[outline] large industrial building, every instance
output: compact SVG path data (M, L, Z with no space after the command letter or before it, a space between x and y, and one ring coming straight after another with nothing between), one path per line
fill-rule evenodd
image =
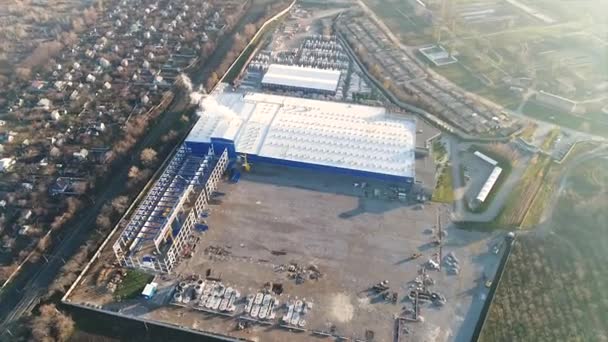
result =
M320 69L316 68L273 64L269 67L262 80L262 87L271 90L280 90L301 91L307 93L313 93L335 95L338 87L341 73L337 70Z
M414 179L415 122L411 119L389 113L383 108L257 93L244 94L224 92L203 100L201 116L186 140L186 145L190 150L205 152L211 145L216 152L227 149L230 159L243 154L250 160L365 176L396 182L404 185L411 184Z
M387 181L407 190L414 181L415 120L387 112L385 108L314 100L268 94L232 92L221 89L201 101L200 117L187 138L146 197L139 205L127 226L113 246L117 260L124 266L151 269L170 274L181 254L189 248L188 237L194 229L204 229L204 214L222 176L238 158L249 162L275 164Z

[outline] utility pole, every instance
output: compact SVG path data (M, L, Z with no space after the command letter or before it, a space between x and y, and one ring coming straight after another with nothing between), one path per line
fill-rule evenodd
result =
M447 8L448 4L446 3L450 0L442 0L441 2L441 6L439 18L436 22L435 27L435 33L436 43L439 44L441 40L441 35L442 27L446 22L447 12Z
M443 232L442 229L440 214L440 210L438 207L437 212L437 221L438 233L439 249L439 253L438 257L439 257L438 263L439 267L439 271L441 271L442 257Z

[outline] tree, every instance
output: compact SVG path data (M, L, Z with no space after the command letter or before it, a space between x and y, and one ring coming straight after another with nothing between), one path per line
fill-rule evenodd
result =
M136 179L140 177L141 171L138 167L134 166L132 166L129 170L128 175L129 179Z
M48 64L49 60L60 53L63 48L63 44L56 40L52 41L44 42L37 46L31 54L22 64L25 67L35 67Z
M193 88L193 87L192 83L190 79L186 74L182 73L180 73L177 78L176 77L175 83L177 87L188 92L192 92Z
M112 208L117 212L115 213L121 214L125 212L128 207L129 203L129 198L126 196L119 196L112 200L111 205L112 203Z
M103 213L101 213L97 216L96 221L96 223L99 228L103 230L105 230L111 227L111 221L109 217Z
M27 81L31 79L31 69L23 67L19 67L15 69L15 74L19 80L23 81Z
M201 49L201 54L203 58L208 58L214 50L215 48L215 43L211 41L206 41L208 42L204 43Z
M178 138L179 135L178 135L177 131L173 130L171 130L161 137L161 140L163 143L167 143L173 141Z
M132 188L143 181L147 179L151 176L152 172L150 169L145 169L141 170L135 166L134 167L133 165L129 171L129 180L127 184L128 188Z
M212 89L219 80L219 78L216 72L212 72L206 83L206 88L209 92Z
M39 341L43 342L52 341L68 341L74 330L74 323L72 319L58 310L54 304L46 304L41 306L39 310L40 314L34 317L30 322L31 333L34 341Z
M255 25L250 23L250 24L245 25L243 32L243 34L246 36L244 37L250 38L254 36L257 30L256 26Z
M145 148L147 149L143 149L140 155L140 159L143 165L148 166L152 166L157 160L157 153L154 149L150 148Z
M241 34L237 33L233 36L233 44L232 48L230 52L238 51L238 52L242 51L246 44L245 42L245 38L242 37ZM233 58L227 58L230 60Z

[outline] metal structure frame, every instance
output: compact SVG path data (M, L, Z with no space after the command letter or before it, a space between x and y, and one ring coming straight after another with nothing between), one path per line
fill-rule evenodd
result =
M228 167L228 151L224 150L219 159L215 157L213 147L209 148L207 154L200 156L194 155L190 149L182 145L147 195L131 217L130 221L113 246L114 253L119 263L125 267L149 269L159 272L168 273L172 270L187 246L194 227L200 220L210 197L217 188L222 176ZM148 243L152 254L141 257L138 252ZM190 200L193 194L197 194L193 206L185 206Z

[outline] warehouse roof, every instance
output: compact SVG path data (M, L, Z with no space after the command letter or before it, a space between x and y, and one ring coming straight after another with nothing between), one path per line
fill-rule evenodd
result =
M495 166L492 171L483 185L476 198L479 202L484 202L487 198L490 192L496 183L498 179L502 172L502 168L497 166Z
M263 78L262 84L267 85L274 85L318 90L329 91L336 91L340 76L340 71L336 70L329 70L305 67L271 64Z
M201 101L202 114L186 141L193 142L210 142L212 138L217 139L234 140L237 152L278 159L405 177L414 177L415 121L402 115L390 114L383 108L257 93L217 92Z
M488 156L479 151L475 151L474 154L483 160L494 166L496 166L498 162Z

